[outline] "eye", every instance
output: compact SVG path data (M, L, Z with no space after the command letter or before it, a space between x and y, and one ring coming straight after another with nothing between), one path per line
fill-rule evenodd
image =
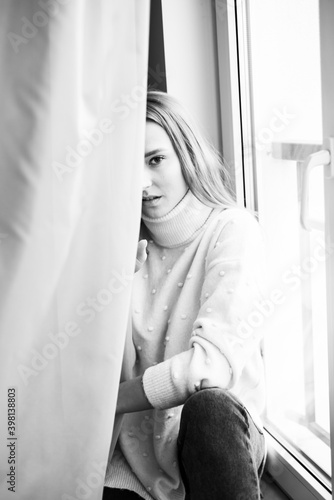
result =
M161 163L165 158L165 156L161 155L157 155L159 156L155 156L150 159L149 164L152 165L156 166L161 164Z

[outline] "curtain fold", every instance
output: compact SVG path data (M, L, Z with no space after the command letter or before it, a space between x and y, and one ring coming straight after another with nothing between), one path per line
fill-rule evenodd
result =
M2 0L0 7L0 98L1 102L0 161L0 390L1 405L0 428L0 499L46 500L101 499L105 471L111 437L126 329L140 220L142 159L144 154L144 138L149 17L149 0Z

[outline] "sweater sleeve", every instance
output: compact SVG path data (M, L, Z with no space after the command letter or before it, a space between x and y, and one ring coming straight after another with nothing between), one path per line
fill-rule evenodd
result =
M233 218L221 218L210 243L205 264L205 276L201 293L200 308L194 324L188 350L146 370L143 377L144 389L148 399L154 407L162 409L183 404L190 395L200 388L211 387L231 388L236 385L247 362L259 345L262 335L261 320L254 324L253 318L257 303L261 300L262 269L264 260L262 231L255 218L245 211L237 210ZM228 366L229 376L225 377Z

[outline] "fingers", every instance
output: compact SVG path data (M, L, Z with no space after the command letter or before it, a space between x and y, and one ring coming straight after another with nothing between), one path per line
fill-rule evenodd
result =
M144 239L139 241L137 249L137 254L136 261L135 272L139 271L146 260L147 258L147 240Z

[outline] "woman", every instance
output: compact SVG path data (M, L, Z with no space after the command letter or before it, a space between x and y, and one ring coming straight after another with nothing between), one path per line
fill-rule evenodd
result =
M117 446L108 467L103 499L215 500L222 499L251 500L260 498L259 479L263 468L265 453L264 437L259 416L264 404L263 368L260 347L262 331L249 322L257 301L261 299L259 279L263 260L261 232L255 218L244 209L237 207L228 189L225 169L218 156L195 129L178 103L166 94L153 91L148 93L144 176L143 183L141 239L148 240L146 260L135 276L133 287L132 342L126 349L116 413L124 416Z

